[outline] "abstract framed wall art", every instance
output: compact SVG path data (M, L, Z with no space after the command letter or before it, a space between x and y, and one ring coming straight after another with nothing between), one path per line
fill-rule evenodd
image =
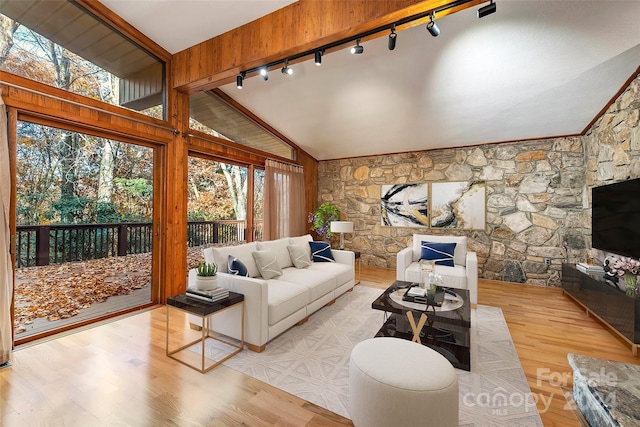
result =
M385 226L402 227L428 227L428 204L429 188L427 183L420 183L416 184L407 184L381 185L381 225Z
M461 181L459 182L435 182L431 184L431 206L430 227L436 229L449 229L482 230L486 229L486 183L482 181Z

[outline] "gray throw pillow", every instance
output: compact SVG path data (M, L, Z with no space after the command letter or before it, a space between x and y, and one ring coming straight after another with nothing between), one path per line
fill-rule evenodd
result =
M264 250L262 251L256 251L252 253L257 266L260 273L263 278L268 280L282 275L282 271L278 263L277 258L275 252L268 250Z
M296 245L288 245L287 248L289 252L292 261L296 269L302 269L311 266L311 260L304 246Z

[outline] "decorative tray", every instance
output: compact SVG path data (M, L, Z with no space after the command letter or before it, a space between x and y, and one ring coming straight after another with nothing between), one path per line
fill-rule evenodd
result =
M413 302L417 303L426 304L430 306L434 306L438 307L442 306L444 300L445 294L445 290L443 287L439 286L436 287L436 291L432 300L426 292L426 289L421 289L418 284L412 284L406 291L403 296L403 301Z

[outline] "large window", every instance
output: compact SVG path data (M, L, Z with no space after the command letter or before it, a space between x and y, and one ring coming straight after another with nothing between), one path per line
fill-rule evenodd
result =
M16 1L0 0L0 69L24 77L111 104L141 111L148 115L163 119L164 80L164 63L89 14L76 4L65 0L24 0Z
M248 181L248 167L236 165L208 159L190 156L189 160L188 197L188 246L193 248L211 244L236 242L249 240L247 219Z
M214 245L225 245L240 242L263 240L264 220L264 204L265 170L259 167L234 164L221 161L204 155L198 154L189 156L188 189L188 216L187 235L188 243L187 266L190 270L203 260L202 249Z
M264 128L229 105L215 94L210 92L198 92L190 95L190 128L246 146L253 148L287 159L295 159L295 152L290 146Z
M151 259L153 235L153 149L119 141L19 120L16 160L16 211L17 215L16 248L15 323L16 341L75 323L151 303Z

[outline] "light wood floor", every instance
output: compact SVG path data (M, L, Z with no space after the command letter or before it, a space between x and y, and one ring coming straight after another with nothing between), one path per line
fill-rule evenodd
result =
M18 349L12 356L13 367L0 370L0 426L60 425L71 426L155 426L238 425L261 426L331 426L352 425L350 421L312 404L223 366L218 367L206 374L201 374L165 356L166 308L160 307ZM481 281L478 303L502 308L532 392L552 401L549 408L538 405L545 426L579 426L578 420L565 402L562 387L571 387L571 372L566 357L567 353L574 352L615 360L640 363L625 345L596 321L590 318L559 290L489 281ZM363 266L361 273L362 286L386 287L394 279L395 271ZM172 319L176 334L184 329Z

